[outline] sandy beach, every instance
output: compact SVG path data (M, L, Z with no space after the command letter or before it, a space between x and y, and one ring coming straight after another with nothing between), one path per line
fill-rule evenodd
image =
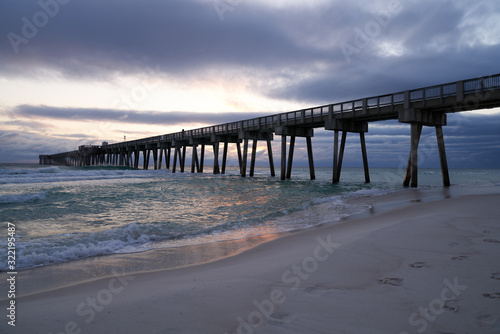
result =
M176 269L122 275L119 266L113 269L114 276L23 297L16 299L16 329L8 325L9 318L2 317L2 332L35 333L326 333L500 333L500 232L500 194L456 196L438 200L422 200L417 192L407 192L404 196L391 194L374 199L383 210L375 210L336 224L313 228L276 239L232 256L208 263ZM390 203L399 200L407 204L391 207Z

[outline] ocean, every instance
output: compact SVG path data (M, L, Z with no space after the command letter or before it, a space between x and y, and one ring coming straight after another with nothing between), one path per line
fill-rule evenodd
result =
M240 178L237 168L228 168L225 175L172 173L168 170L138 170L122 167L72 167L42 166L31 164L0 164L0 225L3 231L0 243L5 259L0 262L0 270L7 271L7 224L16 225L16 270L40 267L114 254L128 254L206 244L306 229L321 224L334 223L345 217L369 210L369 205L353 204L352 198L377 196L401 190L404 170L393 168L370 168L371 183L365 184L362 168L343 168L340 183L331 184L331 168L316 168L316 180L310 182L308 168L294 168L291 180L282 181L277 177L271 177L268 168L256 168L255 177ZM479 170L451 169L450 174L452 187L500 187L500 170ZM435 189L442 188L440 169L419 169L419 185L421 189Z

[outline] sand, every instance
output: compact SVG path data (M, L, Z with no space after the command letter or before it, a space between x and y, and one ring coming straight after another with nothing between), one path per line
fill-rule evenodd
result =
M390 207L332 225L314 228L265 243L237 255L212 262L178 269L121 275L119 268L113 270L115 276L18 298L15 331L3 318L0 332L37 333L330 333L500 333L500 194L462 196L448 199L422 201L417 197L405 206ZM397 200L397 195L389 195L386 199Z

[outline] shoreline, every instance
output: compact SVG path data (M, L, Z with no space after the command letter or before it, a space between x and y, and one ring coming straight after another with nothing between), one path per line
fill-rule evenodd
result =
M112 277L114 268L120 268L121 274L139 274L167 270L173 270L215 262L230 257L236 256L261 245L281 238L315 229L324 228L347 223L351 221L375 216L380 214L410 206L415 202L429 202L475 194L493 194L500 191L493 187L456 187L452 188L444 188L414 189L406 188L386 194L374 196L368 195L354 197L345 199L347 204L371 206L362 212L343 217L338 220L320 224L297 230L275 233L269 233L256 236L191 245L152 249L141 252L103 255L19 270L18 275L19 284L18 295L23 297L86 283L106 278ZM322 203L292 214L308 214L330 203ZM0 302L8 299L1 297Z
M431 200L432 196L421 196L425 191L407 191L403 201L411 200L407 206L394 208L390 200L401 201L401 194L388 194L384 205L374 205L376 212L348 219L342 223L311 228L260 244L236 255L210 262L176 269L128 274L116 269L112 276L16 299L19 309L16 327L31 332L74 332L80 329L82 333L118 331L124 333L326 333L336 332L367 333L453 332L457 330L480 333L500 330L500 315L498 309L500 270L498 255L500 248L500 227L498 223L500 194L470 195L451 196L441 200ZM384 199L373 196L370 201L384 204Z
M66 287L85 283L113 276L112 269L118 266L123 274L135 274L165 270L171 270L213 262L242 253L264 243L294 234L321 227L331 225L340 224L350 220L372 215L375 213L374 206L393 208L409 205L412 197L410 189L402 188L403 189L387 194L374 196L366 195L355 198L346 198L346 203L353 203L357 205L368 205L372 207L362 212L350 215L331 222L291 231L272 233L266 233L262 235L190 245L151 249L140 252L102 255L18 270L19 282L18 296L25 296L55 290ZM317 208L328 207L329 202L314 205L305 210L292 213L292 215L308 215L312 211L314 215ZM406 199L396 204L388 204L397 194L403 194ZM0 302L7 299L4 297L0 297Z

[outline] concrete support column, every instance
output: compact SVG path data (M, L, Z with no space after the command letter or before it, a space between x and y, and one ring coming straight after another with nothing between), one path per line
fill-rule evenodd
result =
M365 140L365 136L363 132L361 132L360 135L360 139L362 154L364 170L365 178L365 183L370 183L369 169L368 164L367 153Z
M144 170L148 169L148 160L149 158L148 153L146 149L144 149L143 152L143 168Z
M150 152L152 152L153 158L154 171L155 170L157 170L158 160L158 152L157 148L153 148L155 149L151 149Z
M167 151L166 152L166 168L169 169L170 169L171 153L171 147L168 147ZM174 153L175 155L175 150Z
M339 151L339 146L338 148L339 140L339 130L335 130L334 133L334 138L333 157L333 171L332 182L334 183L338 183L339 181L338 159Z
M224 174L225 174L226 170L227 159L228 149L228 144L229 144L227 140L224 141L223 151L222 164L222 168L221 173Z
M434 126L436 130L437 143L438 145L444 186L449 186L450 184L448 169L444 144L444 138L442 130L442 126L447 124L447 118L445 113L431 110L407 109L399 112L398 118L401 123L411 123L411 147L409 160L403 185L405 186L418 187L418 146L422 131L423 126ZM457 99L461 95L463 95L463 82L457 84Z
M248 154L248 139L244 139L244 145L243 150L242 163L240 167L240 173L242 177L246 177L247 162Z
M285 180L286 178L286 145L287 147L286 139L286 135L282 135L281 138L281 180Z
M184 173L185 171L185 165L186 153L187 147L185 144L182 148L182 154L180 168L181 166L181 173Z
M197 149L197 145L193 145L192 150L192 160L191 169L191 173L195 173L195 171L199 173L200 171L200 166L198 158Z
M436 134L439 152L441 169L442 173L443 184L446 188L450 186L450 181L447 162L446 154L445 150L444 137L443 133L442 126L437 126L435 127L436 131Z
M182 163L181 152L181 147L179 146L175 146L174 152L174 156L172 169L172 173L175 173L176 171L177 163L178 158L179 160L180 165Z
M134 168L138 169L139 164L140 152L140 151L136 149L134 152Z
M288 157L288 162L286 174L286 178L289 179L291 178L291 174L293 162L294 149L295 143L295 136L290 136L289 152Z
M258 142L255 138L253 141L252 149L251 164L250 168L250 172L249 176L252 177L254 176L255 162L256 158L257 144Z
M240 170L241 172L241 168L243 163L242 159L241 146L239 140L236 144L237 148L238 161Z
M315 180L315 170L313 157L312 142L311 137L306 137L306 141L308 157L309 166L310 174L310 178L311 180Z
M160 147L159 152L159 156L158 167L157 165L158 169L161 169L162 166L163 154L164 149Z
M422 124L412 123L411 126L411 150L405 177L403 185L407 187L409 186L411 180L411 187L414 188L418 187L418 147L421 134L422 130Z
M342 136L340 145L340 149L337 164L337 182L341 181L340 180L341 171L343 162L343 155L344 155L346 139L347 135L347 131L342 131Z
M334 138L333 167L333 175L332 177L333 183L339 183L340 178L347 134L349 132L360 133L361 148L362 152L365 175L365 181L369 183L369 172L368 168L366 146L364 133L368 131L368 123L366 122L355 121L347 119L334 119L326 121L325 125L325 130L335 130ZM339 150L339 131L342 131L342 137L340 145L340 153Z
M217 142L213 144L214 157L213 170L213 174L216 175L220 174L219 161L219 142Z
M201 147L200 162L200 166L199 173L203 173L204 167L205 148L205 144L202 144Z
M266 139L267 143L267 149L269 161L271 176L274 177L275 177L275 171L273 157L272 147L271 140L268 138Z

